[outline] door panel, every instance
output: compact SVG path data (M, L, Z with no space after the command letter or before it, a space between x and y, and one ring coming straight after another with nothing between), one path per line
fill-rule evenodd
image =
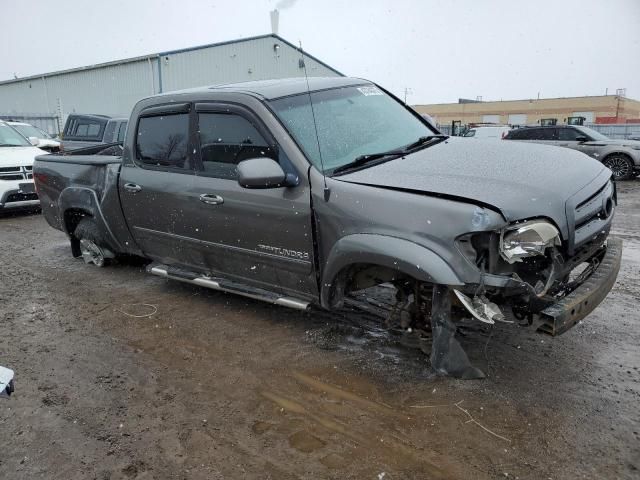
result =
M194 265L204 265L207 269L229 278L252 283L273 290L275 284L280 291L291 290L310 293L315 289L315 281L312 277L312 245L311 216L309 200L310 195L307 187L264 189L244 189L235 180L196 176L191 198L198 199L189 203L187 216L193 219L190 236L193 240L189 249L189 262ZM223 203L211 204L198 200L203 194L223 198Z
M188 203L188 216L194 220L190 234L189 261L193 266L204 265L209 270L228 278L283 292L297 292L315 294L317 286L312 266L313 243L311 225L310 192L306 185L266 189L245 189L238 184L236 166L241 160L264 156L280 162L286 172L297 175L283 153L279 151L270 133L252 113L236 106L209 104L196 104L196 129L199 133L196 145L197 156L196 175L190 197L198 200Z
M122 166L119 184L120 195L123 211L132 235L139 246L148 257L171 264L186 264L185 239L191 231L191 221L185 213L188 209L188 205L195 200L191 197L195 177L189 137L189 113L173 113L166 116L154 111L155 115L141 118L137 127L136 158L134 165L128 163Z

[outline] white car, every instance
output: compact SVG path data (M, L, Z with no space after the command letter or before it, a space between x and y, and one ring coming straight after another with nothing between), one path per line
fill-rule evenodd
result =
M34 186L32 169L35 156L48 153L30 144L28 140L5 122L0 122L0 211L38 207L40 203Z
M60 146L61 142L53 139L50 135L39 128L27 123L12 121L5 122L12 127L29 140L32 145L52 153L60 151Z
M493 126L479 126L469 129L461 136L479 139L502 139L512 128L508 126L498 125Z

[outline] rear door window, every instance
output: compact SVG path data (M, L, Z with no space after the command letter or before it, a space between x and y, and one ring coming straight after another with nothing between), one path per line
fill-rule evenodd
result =
M566 141L577 141L577 137L584 137L585 135L581 132L572 128L559 128L559 140Z
M252 158L261 157L277 158L273 149L250 121L243 116L233 113L218 113L200 112L198 116L199 136L203 175L226 179L237 179L236 165L241 161Z
M189 113L184 113L176 114L162 115L143 117L139 120L136 139L136 155L138 162L145 166L190 171L192 168L190 160L188 144L189 124Z

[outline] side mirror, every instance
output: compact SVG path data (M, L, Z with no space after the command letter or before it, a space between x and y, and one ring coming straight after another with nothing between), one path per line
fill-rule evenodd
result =
M576 139L576 141L581 142L579 143L585 142L589 140L586 136L577 136Z
M248 159L240 162L237 167L239 185L245 188L259 189L274 188L286 186L291 186L291 182L280 165L271 158L263 157Z
M37 147L40 143L40 142L39 138L30 136L29 138L28 136L28 140L32 146L36 146Z

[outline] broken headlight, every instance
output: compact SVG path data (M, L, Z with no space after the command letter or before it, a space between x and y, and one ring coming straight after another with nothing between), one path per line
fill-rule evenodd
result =
M510 263L520 262L524 258L540 255L544 255L547 248L561 245L560 235L556 227L546 221L531 221L508 227L502 232L500 243L500 250L501 254L506 261Z

